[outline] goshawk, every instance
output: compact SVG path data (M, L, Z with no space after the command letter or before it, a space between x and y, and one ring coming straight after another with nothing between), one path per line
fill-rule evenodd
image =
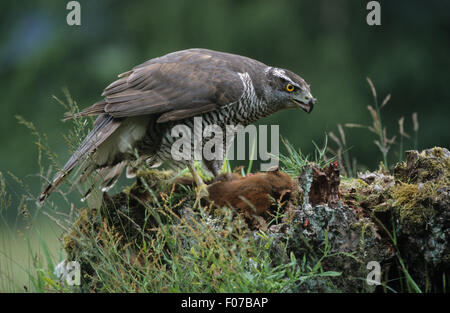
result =
M281 109L300 108L309 113L313 108L315 100L311 94L309 85L299 76L288 70L269 66L248 57L204 49L190 49L171 53L150 60L122 74L102 92L104 99L67 118L77 118L98 115L94 127L65 165L42 192L39 198L41 202L79 165L84 169L80 177L85 177L96 171L100 176L104 192L114 185L124 168L127 168L127 176L132 177L137 163L144 161L151 167L165 161L171 161L171 146L175 140L171 135L171 128L180 123L192 129L194 124L194 117L201 116L203 127L214 124L224 129L226 125L241 125L246 126ZM210 161L203 159L204 166L217 176L222 168L223 159ZM200 180L191 161L186 162L198 184Z

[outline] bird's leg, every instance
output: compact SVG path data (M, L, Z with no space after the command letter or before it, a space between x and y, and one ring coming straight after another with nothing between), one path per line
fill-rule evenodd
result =
M188 166L193 178L196 185L196 200L194 206L196 206L198 202L199 203L202 198L206 198L209 197L209 192L208 194L207 186L203 181L200 176L195 169L193 163L190 163Z
M224 164L223 158L222 160L216 160L204 161L204 165L211 171L214 176L214 177L211 182L212 183L219 181L231 181L232 179L232 174L227 171L224 173L222 173L222 169Z

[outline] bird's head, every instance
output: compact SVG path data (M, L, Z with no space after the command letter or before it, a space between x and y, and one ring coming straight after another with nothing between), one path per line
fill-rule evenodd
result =
M310 86L306 83L304 79L290 71L274 67L267 67L265 71L266 81L269 87L265 90L266 92L265 96L270 104L277 105L277 109L300 108L309 113L311 112L316 100L312 95L310 91Z

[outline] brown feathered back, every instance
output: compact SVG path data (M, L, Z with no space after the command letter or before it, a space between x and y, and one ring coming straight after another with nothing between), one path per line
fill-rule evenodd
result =
M220 107L237 101L242 94L243 86L237 73L250 72L255 75L261 75L262 71L266 65L253 59L237 55L204 49L190 49L168 54L164 56L150 60L120 75L119 79L109 85L102 94L105 98L75 115L67 117L67 119L100 114L108 114L114 117L126 117L150 114L162 114L158 122L162 123L172 120L178 120L216 110Z

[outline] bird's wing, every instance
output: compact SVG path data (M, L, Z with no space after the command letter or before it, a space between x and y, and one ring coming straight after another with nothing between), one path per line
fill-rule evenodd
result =
M236 71L229 65L230 61L202 51L193 51L188 50L150 60L119 76L120 78L108 86L103 93L105 99L84 110L76 117L100 114L108 114L114 117L126 117L150 114L162 114L157 122L166 122L172 120L177 120L216 110L221 106L235 102L240 98L244 90L244 86Z

